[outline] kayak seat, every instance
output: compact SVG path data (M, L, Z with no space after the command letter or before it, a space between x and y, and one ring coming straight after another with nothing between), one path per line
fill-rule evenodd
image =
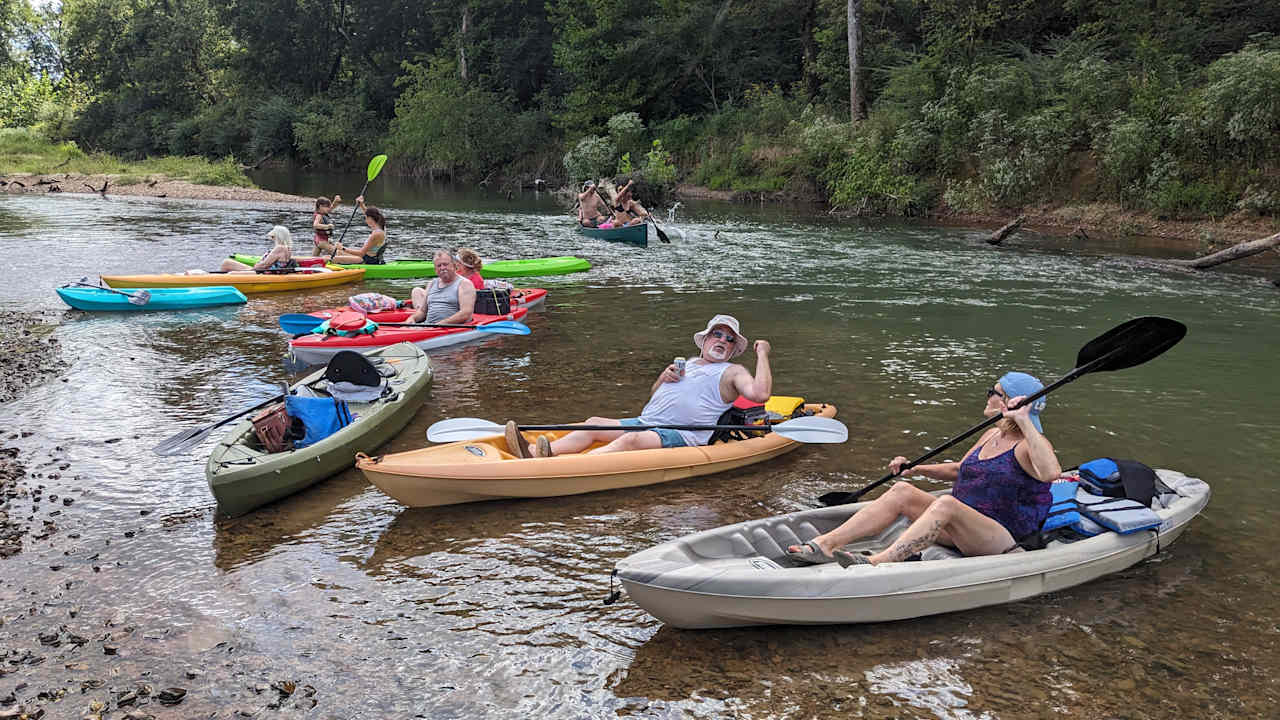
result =
M953 548L938 544L933 544L923 550L920 554L920 561L927 561L953 559L964 557L964 555L957 550Z

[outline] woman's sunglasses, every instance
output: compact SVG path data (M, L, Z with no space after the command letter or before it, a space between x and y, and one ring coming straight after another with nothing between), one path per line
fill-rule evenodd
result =
M1000 397L1002 400L1008 397L993 387L986 390L986 396L989 400L992 397Z

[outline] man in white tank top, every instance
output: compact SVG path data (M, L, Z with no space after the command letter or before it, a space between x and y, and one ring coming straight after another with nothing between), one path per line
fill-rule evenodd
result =
M475 302L475 289L473 284L457 274L453 254L446 250L437 250L432 257L437 276L424 288L412 288L411 296L415 312L407 321L414 323L447 324L464 324L471 321Z
M621 419L591 417L583 424L625 427L647 425L713 425L740 395L760 404L768 400L773 387L769 361L770 343L762 339L755 340L756 369L754 374L729 360L745 352L749 342L740 332L738 320L728 315L716 315L693 339L700 352L699 356L688 360L682 373L673 363L664 368L652 386L650 399L638 417ZM521 457L548 457L559 454L578 453L597 443L606 444L589 452L594 453L687 446L705 445L713 432L664 429L638 431L614 430L576 430L553 442L540 435L537 447L530 446L512 420L506 427L507 447Z

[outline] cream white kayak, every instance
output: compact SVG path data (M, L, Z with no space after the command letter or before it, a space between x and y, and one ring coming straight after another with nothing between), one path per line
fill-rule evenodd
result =
M615 572L630 598L656 618L676 627L692 629L774 624L860 623L899 620L1021 600L1074 586L1131 566L1174 542L1210 499L1209 485L1171 470L1156 470L1160 480L1170 492L1159 495L1151 507L1161 519L1160 528L1123 535L1109 532L1073 542L1051 541L1045 549L994 556L960 557L935 545L921 554L926 559L843 568L839 564L799 565L785 556L785 549L834 528L867 503L822 508L744 522L689 535L636 553L618 562ZM903 517L879 537L849 545L847 550L875 552L888 546L907 525Z
M756 437L701 446L627 451L600 455L570 454L547 458L519 459L510 452L502 435L440 445L372 458L360 457L355 464L378 489L408 507L424 507L509 498L532 498L561 496L654 484L725 471L767 460L799 447L800 442L771 433ZM836 414L835 406L827 404L806 404L805 411L828 419ZM540 434L555 439L569 431L526 432L531 442Z

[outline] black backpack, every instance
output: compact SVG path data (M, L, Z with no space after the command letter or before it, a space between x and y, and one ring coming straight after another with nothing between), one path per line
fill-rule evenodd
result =
M1150 508L1159 481L1153 469L1137 461L1106 458L1099 458L1079 465L1079 473L1081 485L1087 492L1110 497L1122 497L1134 500Z
M511 312L510 290L486 288L488 289L477 289L473 312L478 314L491 315L501 315Z
M734 405L724 412L717 421L717 425L762 425L761 431L746 430L729 430L723 429L714 431L707 444L713 444L718 441L725 442L732 440L743 440L753 437L759 437L767 432L768 415L764 405L752 405L744 408Z

